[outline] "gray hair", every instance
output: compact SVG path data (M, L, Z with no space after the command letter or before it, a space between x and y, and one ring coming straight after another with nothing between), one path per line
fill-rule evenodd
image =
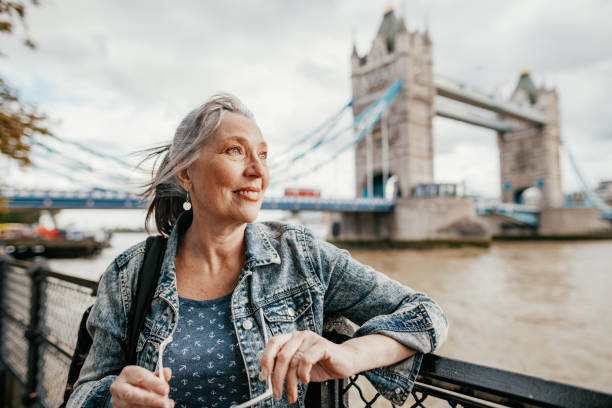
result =
M253 113L236 97L227 93L221 93L213 96L200 106L192 111L182 120L175 133L172 143L144 150L146 156L141 163L151 159L155 159L152 171L152 180L143 186L145 190L141 195L144 201L148 201L147 212L145 222L145 230L149 232L149 221L154 217L157 230L166 237L171 233L177 218L183 210L182 204L186 199L187 193L178 182L177 174L191 165L199 156L201 148L205 140L211 136L219 126L226 111L241 114L254 121ZM158 167L160 157L161 161Z

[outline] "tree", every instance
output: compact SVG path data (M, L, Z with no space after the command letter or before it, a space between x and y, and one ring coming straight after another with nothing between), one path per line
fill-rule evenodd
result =
M25 166L31 164L29 154L32 143L32 136L36 134L45 135L51 133L44 125L47 116L38 112L36 108L21 101L17 91L9 86L0 75L0 153L18 161ZM21 1L0 0L0 34L13 34L16 22L20 22L27 31L26 19L26 7L25 2ZM26 33L23 43L27 48L35 49L36 46ZM30 0L33 6L39 6L39 0ZM1 50L0 57L6 57Z

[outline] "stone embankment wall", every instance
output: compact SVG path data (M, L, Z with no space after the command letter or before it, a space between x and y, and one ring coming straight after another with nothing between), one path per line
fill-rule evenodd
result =
M490 242L490 234L475 213L473 201L465 197L446 196L431 198L401 198L396 200L394 213L340 213L331 215L330 239L339 242L370 243L374 244L390 241L397 245L426 242L465 242L486 243Z
M596 208L551 208L549 209L543 209L540 214L540 218L538 234L542 236L561 236L599 234L612 234L612 222L600 219L600 211Z

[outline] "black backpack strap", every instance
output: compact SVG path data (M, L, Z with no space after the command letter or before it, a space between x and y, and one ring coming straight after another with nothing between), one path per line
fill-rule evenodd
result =
M68 400L74 389L74 385L77 381L82 367L92 345L92 339L86 329L86 323L93 305L90 305L83 314L79 326L77 344L72 357L69 369L68 377L65 389L63 401L59 408L66 407Z
M128 322L127 365L131 365L136 364L136 351L139 335L143 328L144 324L145 316L149 308L155 292L160 275L168 238L161 236L148 237L145 246L145 256L140 270L138 276L136 291L132 298L133 302Z
M136 364L136 349L139 336L144 324L144 318L152 300L159 279L168 238L161 236L155 236L147 238L143 263L139 272L135 295L133 297L134 302L127 323L128 337L126 365ZM89 306L83 314L79 327L77 344L73 354L69 370L68 378L65 389L64 399L59 408L65 408L80 374L81 369L92 345L92 340L86 328L86 323L93 306Z

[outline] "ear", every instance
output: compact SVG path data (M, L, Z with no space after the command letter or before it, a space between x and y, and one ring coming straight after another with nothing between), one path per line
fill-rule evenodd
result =
M180 184L185 190L189 192L192 186L192 180L190 179L189 168L186 168L177 173L177 178Z

